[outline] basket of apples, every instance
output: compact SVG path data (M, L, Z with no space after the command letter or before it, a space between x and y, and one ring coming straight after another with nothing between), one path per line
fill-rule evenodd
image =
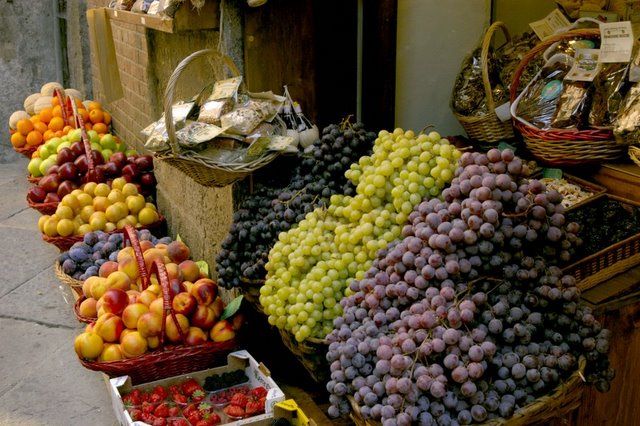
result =
M236 332L242 323L242 315L237 313L242 298L235 299L226 308L219 297L216 283L208 278L200 277L188 276L195 281L182 281L175 262L171 262L165 247L149 247L145 251L132 226L126 225L124 237L131 245L119 252L118 268L101 281L87 285L87 292L94 298L97 318L74 340L74 348L82 365L89 369L102 372L112 377L127 375L136 383L144 383L208 368L225 362L227 354L237 348ZM88 317L90 305L77 302L79 313Z

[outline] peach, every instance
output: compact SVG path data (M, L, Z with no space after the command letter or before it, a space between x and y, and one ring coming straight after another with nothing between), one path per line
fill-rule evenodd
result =
M220 320L214 325L210 331L210 335L211 339L215 342L222 342L230 340L235 337L235 332L232 326L228 321L224 320Z
M170 263L165 264L165 269L166 267L168 277L170 281L174 279L176 279L182 282L182 272L178 264L179 263L172 262L168 262Z
M200 270L198 266L195 261L191 260L185 260L181 262L180 261L179 266L182 272L183 279L186 281L194 282L200 278Z
M119 342L122 342L123 338L128 334L137 330L133 329L125 328L120 335L119 340Z
M218 289L217 285L213 280L206 278L201 278L194 282L193 287L190 292L195 298L198 304L210 305L215 300L218 295Z
M139 242L142 253L143 253L149 249L154 247L154 245L151 241L147 240L140 240Z
M113 288L118 289L125 291L130 290L132 279L123 271L117 270L113 272L106 278L109 288Z
M74 338L74 349L77 355L81 358L89 360L93 360L99 357L103 350L104 346L103 339L97 334L93 332L84 332Z
M116 260L119 264L124 258L135 258L135 253L133 249L133 247L129 246L123 248L118 252Z
M161 335L162 331L162 318L163 317L151 312L146 312L139 317L137 324L137 329L143 337L157 337Z
M178 264L185 260L189 259L190 255L190 250L188 246L183 242L178 240L174 240L167 245L166 250L168 257L174 262Z
M137 331L132 331L125 336L122 340L120 344L121 349L123 354L126 358L131 358L142 355L147 352L148 348L147 340Z
M113 313L117 315L121 315L124 309L128 306L129 302L129 297L125 290L118 288L109 288L104 294L101 299L103 300L102 307L105 312Z
M202 305L198 305L193 313L190 318L190 323L194 326L202 328L200 329L208 330L212 328L216 321L219 316L216 316L215 312L210 306Z
M132 304L136 303L141 292L136 289L131 289L126 291L129 297L129 303Z
M225 308L224 303L221 297L217 297L214 301L210 306L214 312L216 318L219 318L222 314Z
M160 338L157 336L153 337L147 337L147 342L148 348L152 350L158 348L160 345Z
M187 345L192 346L199 345L205 343L208 339L207 333L204 332L200 327L189 327L184 343Z
M92 318L97 318L97 310L96 306L97 304L97 300L91 297L84 299L80 304L79 309L80 316L81 314L83 317Z
M165 256L164 252L156 247L149 249L143 253L144 260L147 270L151 269L151 264L156 260L160 260L164 264Z
M115 342L119 340L120 335L125 327L121 317L111 313L108 312L98 317L94 328L96 333L106 342Z
M172 307L175 313L184 314L182 315L189 316L195 311L198 304L194 296L186 292L181 292L174 296L172 303Z
M177 314L175 315L177 322L177 324L171 315L166 317L165 326L165 334L169 341L176 343L181 341L181 334L186 336L189 329L189 321L187 317L181 314Z
M86 299L87 298L92 297L91 288L92 285L94 281L98 281L100 277L94 276L89 276L83 283L82 288L82 292Z
M98 358L98 361L102 362L121 361L124 357L121 350L120 344L116 343L105 343L104 347L102 352Z
M133 303L124 308L122 315L122 319L125 325L129 329L136 329L138 320L142 314L149 312L149 308L145 305L141 303Z
M164 301L162 297L160 296L155 299L148 305L149 311L159 315L162 316L164 307Z
M96 299L100 299L105 292L109 289L108 283L106 278L98 277L91 277L96 279L92 280L90 288L91 296Z
M145 305L150 306L151 302L157 298L158 296L152 291L148 289L142 291L138 297L138 302L139 302Z
M136 281L140 274L137 261L134 257L124 257L118 260L118 271L124 272L128 276L131 281Z
M112 273L116 271L118 271L118 266L119 266L118 262L112 261L107 261L101 265L99 269L98 276L105 278L106 278Z

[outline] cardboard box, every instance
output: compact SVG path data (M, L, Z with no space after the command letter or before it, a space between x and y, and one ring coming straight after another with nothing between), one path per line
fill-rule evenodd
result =
M243 369L249 379L249 384L253 387L262 386L268 391L265 406L265 413L260 415L223 424L233 426L247 425L258 426L267 426L274 418L274 408L277 403L285 400L284 393L270 376L270 372L262 363L258 363L246 350L229 353L227 365L182 375L134 386L128 375L110 379L108 385L112 401L112 406L121 425L132 426L148 426L147 422L133 421L124 407L121 396L128 393L134 389L140 389L144 391L152 389L159 384L166 386L178 383L188 378L194 378L202 384L207 376L215 374Z

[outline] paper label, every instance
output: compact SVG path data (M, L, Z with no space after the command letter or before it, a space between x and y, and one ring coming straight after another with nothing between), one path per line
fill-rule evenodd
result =
M547 38L555 33L560 29L568 27L571 23L559 9L555 9L544 18L540 20L532 22L529 25L536 35L542 40Z
M574 64L569 72L565 77L566 80L575 81L593 81L601 68L601 64L599 60L601 53L599 49L576 49Z
M242 76L237 76L229 79L217 81L214 85L213 91L208 100L215 100L231 98L235 97L235 96L242 81Z
M510 102L507 102L495 108L495 112L498 119L504 122L511 120L511 116L510 107L511 106Z
M605 23L600 24L601 40L600 52L601 50L600 62L607 63L630 62L633 45L633 31L630 21L621 22Z

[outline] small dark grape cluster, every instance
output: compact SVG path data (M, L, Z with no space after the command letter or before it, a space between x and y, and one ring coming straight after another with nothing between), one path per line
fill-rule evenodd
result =
M218 284L226 288L240 287L243 280L251 282L264 279L266 275L264 267L268 259L268 254L280 233L288 230L303 219L306 214L321 206L327 205L332 194L354 195L355 189L352 184L344 175L345 171L362 156L370 154L376 137L375 133L366 131L362 123L344 123L340 125L333 124L324 128L320 139L318 139L303 152L297 154L298 161L290 171L288 178L275 181L257 179L253 192L245 196L234 213L233 222L216 258ZM282 174L282 170L271 170L277 174Z
M214 374L206 377L204 381L203 387L206 391L211 392L245 383L249 380L244 370L241 369L228 372L224 372L219 374Z
M564 274L556 264L563 258L571 258L579 241L576 223L566 223L560 193L547 190L539 181L527 179L527 166L510 151L489 150L486 154L464 153L451 186L443 192L444 200L434 199L423 201L411 214L400 239L383 249L364 279L350 283L351 295L342 300L343 316L334 319L334 331L327 337L331 379L326 385L330 395L329 416L338 417L350 411L349 395L357 405L363 418L381 421L384 426L420 424L463 425L511 417L516 410L547 394L559 383L578 369L580 356L586 359L585 377L600 390L606 391L614 374L608 363L610 332L602 327L589 308L582 305L575 278Z

